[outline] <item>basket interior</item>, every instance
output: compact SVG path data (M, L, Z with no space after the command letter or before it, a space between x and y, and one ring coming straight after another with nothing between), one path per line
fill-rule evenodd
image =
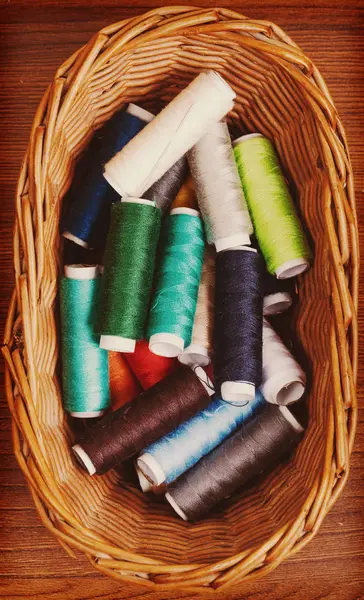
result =
M49 200L45 236L49 250L45 257L44 279L39 307L39 338L36 375L38 383L37 408L44 454L53 473L55 486L60 489L66 506L85 527L109 542L129 551L172 562L187 563L208 563L222 559L261 543L299 515L325 457L326 431L334 391L330 368L330 284L328 260L329 247L323 218L324 206L324 183L321 152L313 113L301 87L279 61L273 61L261 51L239 46L233 39L211 34L194 33L172 37L131 48L114 56L105 64L96 62L68 109L66 118L51 142L47 187ZM150 110L157 111L177 94L200 71L207 68L217 70L237 92L237 101L228 121L233 135L259 131L274 141L302 219L309 233L315 256L314 266L298 281L299 299L294 316L294 325L297 335L295 350L310 375L310 394L308 400L310 417L308 430L294 457L263 479L227 500L205 519L195 524L183 522L161 498L145 495L140 491L127 466L106 475L89 478L74 462L69 449L73 438L63 412L59 376L59 363L45 359L41 349L60 340L52 340L49 330L49 321L58 318L54 303L57 291L56 280L61 268L58 223L63 197L70 183L76 160L95 130L125 103L133 101Z

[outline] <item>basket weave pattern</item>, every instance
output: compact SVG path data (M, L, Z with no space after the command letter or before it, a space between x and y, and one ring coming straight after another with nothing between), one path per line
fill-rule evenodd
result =
M75 548L85 553L96 569L115 577L152 587L181 588L197 591L218 588L262 576L305 545L316 534L323 519L340 494L347 479L356 423L358 244L352 172L343 128L320 72L289 37L273 23L251 20L230 10L165 7L103 29L59 68L37 111L17 188L14 239L15 288L10 304L3 349L7 365L5 377L6 393L13 419L13 437L15 453L42 521L72 556ZM218 70L238 94L234 110L229 116L229 125L235 134L259 131L274 141L287 177L299 200L299 211L310 233L315 255L314 267L299 281L299 305L294 318L298 337L308 359L312 379L309 402L310 426L294 458L255 486L227 501L223 508L197 524L181 522L165 503L145 497L122 471L91 479L76 466L69 451L72 437L63 412L59 376L59 351L57 289L61 265L58 227L62 199L72 180L76 159L98 127L127 102L138 102L147 109L158 110L200 71L207 68Z

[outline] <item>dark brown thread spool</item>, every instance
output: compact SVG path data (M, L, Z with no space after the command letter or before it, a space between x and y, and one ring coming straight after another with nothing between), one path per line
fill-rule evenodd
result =
M196 520L206 513L216 504L228 496L254 476L259 474L277 465L282 455L294 447L302 436L303 428L287 407L278 407L267 403L260 412L244 424L242 428L183 475L169 487L166 498L180 517L186 520Z
M209 389L210 384L204 371L199 366L193 371L189 368L181 365L177 371L168 377L142 393L132 402L105 416L82 442L72 447L73 451L79 462L90 475L104 473L110 469L134 455L149 444L155 441L204 408L209 404L213 389Z

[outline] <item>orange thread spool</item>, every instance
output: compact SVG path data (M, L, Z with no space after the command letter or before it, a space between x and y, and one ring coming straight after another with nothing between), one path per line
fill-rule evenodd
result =
M197 199L194 186L193 180L191 175L189 174L180 189L173 203L172 204L171 209L185 207L199 210L198 209Z
M110 351L109 354L109 368L110 388L111 406L112 410L116 410L139 395L141 391L141 387L137 379L129 367L127 362L123 354L118 352Z
M148 342L145 340L137 341L134 353L125 354L124 356L130 368L139 382L143 389L147 389L151 387L174 372L178 366L178 361L175 359L159 356L152 353L149 349Z

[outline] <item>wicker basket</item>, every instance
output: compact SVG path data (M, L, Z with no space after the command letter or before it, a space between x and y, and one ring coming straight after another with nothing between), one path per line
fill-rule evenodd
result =
M7 362L6 392L13 419L13 438L16 457L28 483L41 520L72 556L74 548L86 554L95 568L116 578L156 588L181 588L200 592L217 589L264 575L305 545L316 534L323 519L341 493L347 479L356 421L358 244L352 173L343 128L320 72L289 37L273 23L252 20L229 10L167 7L106 27L59 68L35 115L29 146L19 178L16 200L17 215L14 237L15 289L9 309L3 351ZM295 319L299 339L311 366L310 421L308 431L294 458L254 487L226 502L223 508L197 524L186 523L175 516L168 505L143 495L124 473L113 473L100 477L88 477L75 465L70 453L71 434L63 412L58 373L57 283L61 265L58 227L62 198L71 182L76 160L95 130L126 102L132 101L157 111L202 69L214 69L221 73L238 93L235 108L229 117L234 134L259 130L275 142L288 178L297 192L301 214L311 236L315 254L314 267L299 282L299 305Z

